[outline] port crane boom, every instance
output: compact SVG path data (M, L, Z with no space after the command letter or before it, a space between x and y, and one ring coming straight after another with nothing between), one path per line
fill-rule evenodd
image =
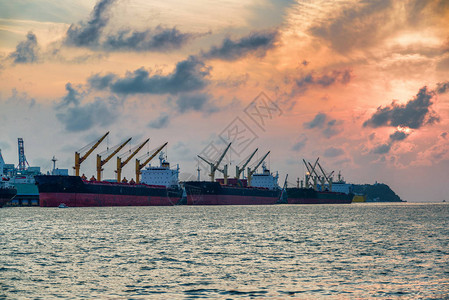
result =
M140 179L141 169L146 165L168 144L168 141L161 146L151 155L141 164L140 161L140 159L136 159L136 183L140 183Z
M74 167L76 176L79 176L80 167L81 163L85 161L89 155L93 152L106 137L109 133L109 130L105 135L100 138L82 157L80 153L84 148L88 147L87 146L76 152L75 153L75 165ZM87 145L90 146L90 145L91 144Z
M305 167L306 165L307 173L305 177L305 182L306 188L308 188L310 187L310 183L309 182L311 177L314 178L314 187L316 190L316 183L315 185L316 177L313 177L313 173L315 173L316 175L315 169L319 159L318 157L313 167L310 163L307 163L304 158L303 160ZM310 164L310 169L309 167Z
M115 149L106 159L102 160L101 158L101 154L97 154L97 180L100 181L101 181L101 174L103 170L103 168L102 168L110 159L122 149L132 138L127 139L125 142L114 147Z
M252 176L257 169L262 163L265 159L270 153L270 151L268 151L258 162L257 161L255 166L252 170L249 166L248 169L248 173L247 178L248 186L252 185L251 184Z
M236 174L235 178L238 179L240 178L240 176L245 169L248 164L258 150L258 148L256 148L256 149L249 157L244 164L240 167L237 164L236 169Z
M318 163L318 167L319 167L324 177L324 178L328 183L329 191L332 191L332 180L331 176L332 176L334 172L333 170L330 174L326 174L320 164L321 163ZM324 181L323 179L322 185L324 186Z
M232 143L229 143L229 144L217 161L214 163L207 160L199 155L197 156L204 161L208 164L209 164L210 168L211 171L209 175L211 179L211 183L215 181L215 171L217 170L223 173L224 175L225 180L225 184L227 184L227 165L222 169L224 170L218 169L218 167L229 149Z
M148 144L149 138L137 147L135 149L122 163L122 158L119 156L117 156L117 171L116 169L117 177L117 182L121 182L121 175L123 167L142 149L147 142Z

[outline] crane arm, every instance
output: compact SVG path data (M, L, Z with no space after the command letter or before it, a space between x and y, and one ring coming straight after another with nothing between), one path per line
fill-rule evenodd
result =
M253 157L258 150L258 148L256 148L256 149L250 156L242 166L242 167L238 169L242 169L241 170L245 169L245 168Z
M321 171L328 182L330 181L330 178L334 172L333 170L329 175L326 174L320 164L318 162L318 165Z
M309 174L311 174L312 173L310 169L309 168L308 164L305 160L304 158L303 160L304 164Z
M106 137L109 133L109 130L105 135L100 138L80 159L79 160L80 165L99 145Z
M213 163L212 163L208 161L204 158L199 155L197 155L199 158L208 164L213 166Z
M137 147L135 151L130 155L128 157L125 161L121 163L121 167L124 167L138 152L144 147L147 142L148 144L149 139L146 140L146 141L142 143L139 147Z
M270 153L270 151L268 151L259 161L254 168L250 171L252 176L252 174L253 174L265 159Z
M255 148L257 149L253 152L242 166L243 167L239 167L237 166L236 170L236 174L235 178L239 179L241 174L245 169L245 168L253 157L258 150L258 148Z
M114 151L105 159L101 161L101 165L102 165L106 164L109 160L123 148L132 138L130 138L123 143Z
M229 144L225 150L222 154L219 159L214 166L214 169L218 169L217 168L220 164L224 157L230 147L232 143L229 143Z
M311 166L312 173L314 173L318 178L319 176L315 170L315 166L314 168L309 162L310 168Z
M139 170L141 169L147 164L168 144L168 142L167 142L164 144L155 151L149 158L144 161L145 162L139 165Z

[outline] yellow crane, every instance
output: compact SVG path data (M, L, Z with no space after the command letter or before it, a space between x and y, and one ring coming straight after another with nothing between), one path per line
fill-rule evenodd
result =
M238 166L240 165L236 165L236 174L235 178L238 179L240 178L240 176L245 169L248 164L258 150L258 148L256 148L256 149L249 157L244 164L240 167Z
M98 146L106 137L109 133L109 131L97 141L90 144L75 152L75 165L74 167L76 176L79 176L80 167L81 163L85 161L87 158ZM88 148L89 147L91 148L82 156L81 157L81 152ZM90 146L93 144L92 148Z
M270 151L269 151L257 162L256 162L255 166L252 170L249 166L248 168L247 181L248 186L252 186L251 185L252 176L260 165L270 153Z
M218 170L224 174L224 184L227 184L227 164L223 169L223 170L218 169L218 167L220 164L231 145L231 143L229 143L229 144L220 157L217 161L216 163L210 162L204 158L199 155L197 156L204 161L208 164L209 164L211 171L209 175L211 179L211 182L214 182L215 178L215 171Z
M132 150L134 150L122 163L122 158L121 156L117 156L117 171L116 169L117 177L117 182L121 182L121 175L123 167L142 149L147 142L148 144L149 139L148 139L145 141L137 147Z
M152 154L142 163L140 163L140 159L142 159L143 158L136 159L136 183L140 183L140 179L141 169L145 166L168 144L169 143L167 142L161 146ZM147 153L145 156L148 155Z
M113 151L106 159L102 160L100 156L104 153L97 154L97 180L100 181L101 181L101 174L103 170L103 168L102 168L110 159L122 149L132 138L127 139L125 142L114 147L111 150L115 148ZM108 151L104 152L107 153Z

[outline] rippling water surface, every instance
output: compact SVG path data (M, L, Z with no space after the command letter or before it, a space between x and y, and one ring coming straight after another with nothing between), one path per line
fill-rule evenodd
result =
M169 207L39 208L0 208L0 298L133 298L261 298L265 297L326 298L449 298L449 204L352 204L348 205L283 205L275 206Z

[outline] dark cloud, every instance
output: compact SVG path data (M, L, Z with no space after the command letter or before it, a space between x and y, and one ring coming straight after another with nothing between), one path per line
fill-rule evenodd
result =
M141 31L129 29L122 29L117 32L104 33L106 27L110 21L110 9L117 0L100 0L95 6L87 23L81 22L77 24L72 24L67 31L65 39L65 44L72 46L83 47L88 47L95 50L116 51L166 51L180 48L192 39L200 36L203 34L183 33L175 27L171 28L165 28L160 25L153 29L146 29Z
M55 106L57 119L64 124L66 131L84 131L96 126L107 126L113 124L119 115L119 109L120 103L118 99L112 96L106 99L101 98L97 98L90 102L83 105L82 103L84 96L83 94L75 90L70 83L66 84L67 95L61 99L60 103Z
M33 63L38 61L38 55L39 49L36 36L33 32L29 32L26 37L27 39L21 42L16 46L16 50L8 56L13 59L14 63Z
M446 138L448 134L447 132L443 132L443 134L442 132L440 136L444 139L446 139Z
M138 51L164 51L178 49L185 45L189 41L194 38L200 36L199 34L185 33L180 32L177 28L164 28L158 25L154 30L150 29L142 31L122 30L114 35L107 36L103 46L106 50L113 51L127 50Z
M322 129L322 133L325 137L330 138L340 133L343 130L339 127L342 123L343 122L335 119L329 120L328 121L328 116L324 113L318 113L314 118L312 121L303 124L304 128L308 129L312 129L317 128Z
M96 74L88 78L88 84L93 88L99 90L103 90L107 88L116 77L116 75L111 73L108 74L103 76Z
M392 145L390 144L382 144L382 145L375 147L372 151L372 153L377 154L385 154L389 153L390 150Z
M334 70L326 73L318 74L312 72L296 80L296 84L299 88L306 89L311 85L318 85L323 87L327 87L336 83L347 84L352 79L351 70Z
M449 80L448 82L444 82L438 83L437 84L436 92L439 94L442 94L449 90Z
M264 31L253 32L248 35L237 40L233 40L229 38L225 38L220 46L213 46L207 52L202 52L202 56L208 59L219 59L229 61L237 60L248 55L253 55L257 57L264 57L267 51L274 48L278 32L274 30Z
M152 121L148 124L148 127L155 129L157 129L166 128L168 125L170 121L170 118L168 114L164 113L162 113L158 118Z
M62 98L59 104L57 104L57 108L64 108L70 106L71 104L75 106L79 106L80 102L81 95L77 90L73 88L71 83L67 83L65 86L66 92L67 90L67 95Z
M66 36L65 43L69 45L81 47L86 47L97 46L100 40L101 35L104 28L107 24L110 18L109 11L112 5L117 0L100 0L95 6L90 18L87 23L81 22L77 24L72 24L67 31Z
M381 38L391 33L389 30L392 19L392 0L373 0L358 2L353 7L342 9L340 14L320 24L310 28L311 34L329 42L332 48L341 53L345 53L354 49L369 47L378 43Z
M216 81L216 85L219 87L230 88L238 88L238 87L246 85L246 82L247 84L249 78L249 74L248 73L244 73L246 74L235 76L229 76L225 79Z
M389 137L392 142L396 141L400 141L405 139L410 135L406 133L401 131L395 131L394 133L389 136Z
M304 128L310 129L315 128L322 128L326 120L327 116L325 113L318 113L314 118L312 121L304 123Z
M117 79L109 83L110 90L119 94L177 94L181 92L185 92L199 90L203 89L208 83L207 77L210 75L210 68L206 66L203 62L192 56L187 59L177 63L175 70L171 73L165 76L163 75L152 75L146 70L142 68L138 69L122 78ZM98 76L94 80L101 80L102 78Z
M340 133L343 130L338 126L342 124L342 121L338 121L335 119L332 120L328 121L325 128L324 127L323 133L325 137L330 138Z
M299 151L305 147L307 142L307 139L304 139L298 142L294 145L293 144L292 150L295 151Z
M398 104L394 101L389 105L385 107L379 107L375 113L371 117L371 118L364 122L363 126L366 127L375 127L373 128L384 126L398 127L398 126L411 128L413 129L417 129L427 124L432 124L439 121L439 117L431 109L434 92L427 90L427 87L421 88L416 96L405 104Z
M328 148L324 151L324 156L327 157L335 157L340 156L345 153L344 152L343 149L339 148L332 147Z
M213 103L213 99L211 95L207 94L195 94L191 95L183 95L179 96L175 103L177 111L181 113L185 113L189 111L201 111L210 114L219 111L219 108Z

